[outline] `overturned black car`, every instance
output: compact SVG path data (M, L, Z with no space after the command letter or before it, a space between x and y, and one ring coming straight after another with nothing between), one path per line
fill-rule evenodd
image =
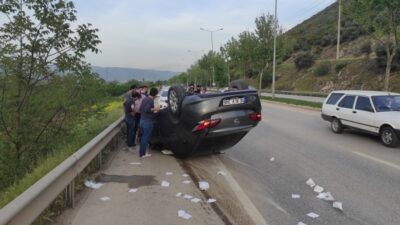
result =
M177 157L187 157L194 154L213 153L217 153L223 150L231 147L240 141L252 128L256 126L261 119L261 104L256 90L250 90L243 80L232 81L229 91L222 93L213 93L193 95L187 95L185 89L181 86L171 86L168 92L168 107L160 111L150 144L154 147L171 149Z

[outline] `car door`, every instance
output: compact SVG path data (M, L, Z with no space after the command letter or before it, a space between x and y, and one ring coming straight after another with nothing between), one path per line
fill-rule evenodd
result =
M327 98L324 103L322 109L322 114L330 117L332 116L336 116L337 114L336 110L338 101L341 99L344 94L345 93L331 93Z
M345 125L353 127L357 127L357 124L352 121L353 119L353 109L356 97L355 95L345 95L338 104L336 108L337 114L343 125Z
M356 103L353 111L352 112L351 120L355 123L356 123L358 128L375 133L379 133L379 127L376 126L376 123L375 118L376 114L372 106L372 104L369 97L365 96L357 96Z

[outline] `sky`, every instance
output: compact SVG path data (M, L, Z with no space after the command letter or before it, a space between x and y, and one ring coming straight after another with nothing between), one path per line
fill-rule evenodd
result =
M111 67L121 67L162 70L167 70L177 72L183 72L204 54L211 50L211 33L199 29L213 30L224 29L213 33L214 50L216 51L233 37L246 30L253 31L255 27L254 19L264 13L274 14L275 0L270 0L73 0L77 11L78 23L90 23L99 30L99 36L102 42L98 47L102 53L94 54L90 53L86 54L86 60L94 66ZM298 24L332 4L336 0L278 0L278 16L279 24L287 30Z

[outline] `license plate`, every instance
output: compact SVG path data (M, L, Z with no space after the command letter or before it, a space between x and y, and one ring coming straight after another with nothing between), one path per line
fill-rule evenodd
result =
M242 98L238 98L224 99L223 101L223 105L226 106L230 105L243 104L245 103L245 99L243 96Z

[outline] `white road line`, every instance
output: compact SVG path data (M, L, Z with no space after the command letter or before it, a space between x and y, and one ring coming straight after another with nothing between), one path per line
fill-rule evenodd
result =
M386 161L384 160L379 159L369 155L362 153L354 151L353 152L353 153L362 157L369 159L373 161L378 162L387 166L394 168L398 170L400 170L400 166L397 165Z
M248 167L248 168L257 172L264 175L268 175L267 174L260 170L246 163L240 161L231 157L227 156L226 157L235 162L243 166ZM277 203L271 199L265 196L263 196L270 204L280 211L289 216L291 215L285 210Z

